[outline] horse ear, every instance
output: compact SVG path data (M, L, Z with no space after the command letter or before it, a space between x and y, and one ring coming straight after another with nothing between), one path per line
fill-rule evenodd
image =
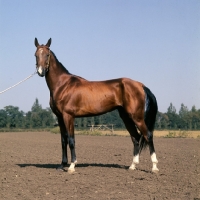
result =
M39 45L37 38L35 38L35 46L38 47Z
M50 38L47 43L46 46L49 47L50 47L51 43L51 38Z

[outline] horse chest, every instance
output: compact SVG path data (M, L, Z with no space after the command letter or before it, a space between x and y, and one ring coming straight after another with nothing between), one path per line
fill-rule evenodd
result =
M64 110L68 107L70 107L70 99L68 98L64 98L60 99L59 97L59 99L55 98L51 101L53 102L52 105L54 106L52 106L54 110L55 110L61 114L63 111Z

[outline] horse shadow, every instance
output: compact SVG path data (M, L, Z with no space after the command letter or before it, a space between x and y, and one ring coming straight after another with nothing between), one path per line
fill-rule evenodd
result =
M110 164L94 163L79 163L81 164L76 164L76 168L80 168L95 167L109 168L122 169L128 170L129 168L129 166L116 164ZM53 169L57 169L59 166L59 164L30 164L26 163L28 164L15 164L18 166L22 168L27 167L35 167L40 168ZM151 173L151 171L149 171L141 169L137 169L135 170L141 171L147 173ZM68 167L70 165L69 163ZM66 171L68 170L63 170Z
M94 167L112 168L117 168L128 169L129 167L127 166L115 164L108 164L92 163L83 163L79 164L76 164L76 168ZM27 167L31 167L31 166L39 168L42 168L51 169L59 167L59 164L30 164L26 163L28 164L17 164L18 166L22 168ZM69 163L68 167L70 165Z

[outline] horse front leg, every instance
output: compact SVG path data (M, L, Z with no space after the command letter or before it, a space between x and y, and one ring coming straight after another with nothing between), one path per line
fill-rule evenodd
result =
M61 170L63 170L66 166L67 168L68 160L67 152L68 136L67 131L63 120L62 118L58 118L59 128L60 126L61 138L62 154L62 160L61 165L56 169Z
M68 172L70 172L70 173L75 171L75 164L77 163L75 149L75 143L74 126L74 119L71 115L67 114L62 115L64 116L64 119L66 130L67 128L68 142L71 154L71 163L69 169L68 167Z

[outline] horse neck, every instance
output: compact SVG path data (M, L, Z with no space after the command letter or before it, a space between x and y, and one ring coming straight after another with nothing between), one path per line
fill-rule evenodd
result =
M67 71L62 65L54 56L51 52L50 64L49 66L49 70L45 77L46 79L47 84L49 89L52 94L54 90L55 92L55 90L57 86L57 84L61 83L59 81L59 80L62 75L65 74L65 79L70 76L70 72L69 74Z

